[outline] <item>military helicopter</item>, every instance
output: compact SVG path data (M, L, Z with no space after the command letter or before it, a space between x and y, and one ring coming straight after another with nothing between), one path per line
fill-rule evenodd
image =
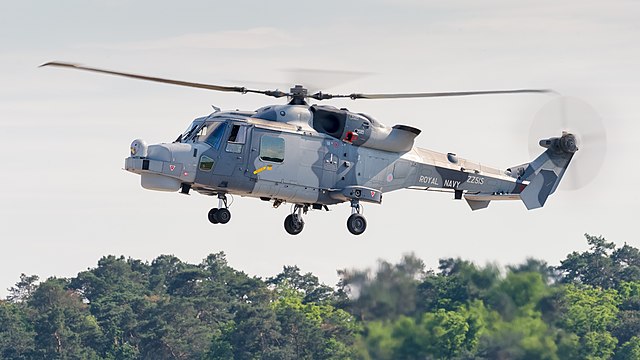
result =
M456 200L465 199L472 210L485 209L492 200L521 200L528 209L540 208L557 188L578 148L578 138L567 130L538 142L546 150L532 161L502 170L461 158L452 153L442 153L413 146L414 140L422 131L412 126L399 124L389 127L368 115L326 105L309 105L306 99L327 100L336 98L365 99L389 99L527 93L549 93L550 90L531 89L422 93L365 94L360 93L342 94L310 93L301 85L296 85L287 92L276 90L259 90L181 81L107 70L60 62L50 62L40 66L55 66L216 91L260 94L289 100L286 104L264 106L254 111L222 111L217 108L210 115L196 118L174 142L150 145L138 138L130 145L130 156L125 159L125 170L141 175L141 186L146 189L188 194L192 191L218 198L218 206L208 211L208 220L214 224L227 224L231 218L227 195L253 197L271 203L275 209L284 203L292 203L292 212L283 220L286 233L297 235L304 229L304 216L310 210L328 210L328 206L350 202L351 213L346 222L350 234L359 235L366 231L367 222L362 212L362 203L381 204L384 193L401 189L433 190L451 192Z

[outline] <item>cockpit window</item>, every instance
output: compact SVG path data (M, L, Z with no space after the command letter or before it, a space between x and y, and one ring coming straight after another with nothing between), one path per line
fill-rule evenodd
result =
M247 126L233 125L227 142L226 150L227 152L238 153L242 153L243 144L245 144L246 140Z
M199 131L203 133L198 135L198 141L203 141L210 145L215 149L219 149L226 127L226 123L222 122L214 122L208 124Z
M193 138L197 130L203 123L202 121L193 121L187 129L179 138L182 142L186 142L190 140L193 140Z

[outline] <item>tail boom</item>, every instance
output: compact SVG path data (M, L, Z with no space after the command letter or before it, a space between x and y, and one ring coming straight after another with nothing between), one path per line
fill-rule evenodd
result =
M521 200L529 210L544 206L548 197L556 190L565 173L574 154L577 150L575 135L564 133L561 137L546 139L539 143L548 149L531 162L504 171L480 165L463 159L418 148L414 149L421 160L415 165L417 176L403 187L428 190L447 191L453 191L455 199L465 198L472 210L479 210L487 207L490 201L497 200Z

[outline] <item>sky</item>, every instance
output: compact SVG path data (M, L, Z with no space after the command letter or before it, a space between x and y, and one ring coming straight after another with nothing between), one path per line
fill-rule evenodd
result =
M0 297L24 274L69 277L95 265L100 257L111 254L151 261L161 254L174 254L184 261L198 263L210 253L224 251L231 266L259 277L275 276L285 265L296 265L332 286L338 281L336 269L373 267L379 258L393 262L413 251L432 269L442 257L460 257L481 263L515 264L532 256L557 265L569 252L587 249L583 234L601 235L619 245L640 246L636 231L638 196L632 188L640 176L635 139L640 130L637 118L637 97L640 91L640 4L634 1L446 1L391 0L302 2L298 1L175 2L171 1L0 1L0 186ZM579 170L594 178L588 185L576 191L557 191L542 209L527 211L521 202L492 203L487 210L472 212L465 202L452 201L452 195L405 190L386 194L382 205L364 205L369 228L361 237L349 235L345 223L350 211L348 203L332 207L330 212L311 211L305 218L305 230L295 238L285 233L282 225L290 206L272 209L268 203L237 196L231 208L232 220L224 226L209 224L206 213L218 200L197 194L160 193L141 189L139 176L122 170L132 139L143 138L149 143L171 142L196 118L212 112L211 104L226 109L252 110L280 101L256 95L228 94L38 66L54 59L122 71L214 84L286 89L295 83L337 93L424 92L527 88L547 88L583 100L597 111L606 129L608 141L604 164L598 172ZM529 131L534 117L554 96L533 94L431 99L334 101L330 104L366 113L388 125L404 124L423 129L415 145L504 168L529 161ZM295 69L321 69L363 73L347 83L310 75Z

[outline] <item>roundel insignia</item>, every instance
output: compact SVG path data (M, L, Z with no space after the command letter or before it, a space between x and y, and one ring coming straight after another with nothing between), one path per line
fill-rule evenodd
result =
M392 182L393 180L393 173L392 175L391 173L387 175L387 179L386 177L387 182Z
M176 166L172 164L170 164L169 167L170 171L174 171Z

